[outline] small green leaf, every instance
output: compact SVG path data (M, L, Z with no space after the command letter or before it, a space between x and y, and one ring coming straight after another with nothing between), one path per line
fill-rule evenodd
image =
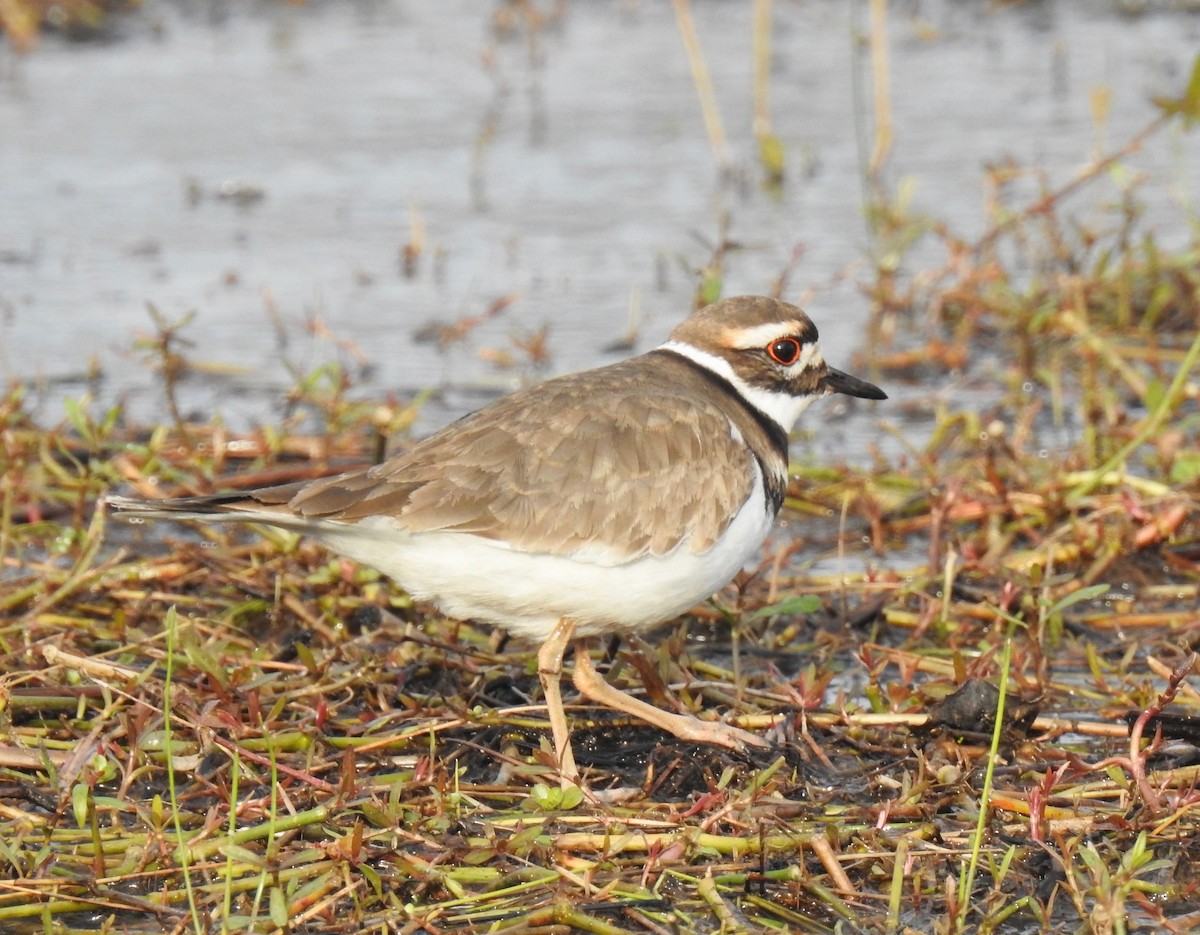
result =
M720 299L723 286L723 279L719 273L711 271L704 274L698 292L702 306L714 303Z
M1165 393L1165 388L1161 381L1152 378L1147 384L1143 399L1143 404L1148 411L1154 411L1162 401Z
M270 892L270 916L273 923L280 928L285 928L289 920L289 914L287 902L284 892L278 887L273 887Z
M508 839L507 848L511 854L518 855L529 853L544 834L539 824L534 824L518 830Z
M377 872L372 867L365 863L359 863L356 867L357 872L361 874L367 881L373 890L377 898L383 899L383 888L381 878Z
M120 418L122 413L122 406L111 406L105 414L99 427L100 434L106 436L110 435Z
M1170 474L1170 481L1174 484L1182 485L1191 483L1200 477L1200 453L1188 452L1178 454L1171 465Z
M69 397L63 400L63 406L68 420L75 430L82 438L86 439L90 436L88 415L83 403L76 399Z
M749 619L754 620L768 617L809 614L819 611L823 607L821 599L814 595L796 595L786 598L782 601L755 611Z
M73 814L77 825L81 828L86 827L88 822L90 791L89 787L83 783L77 783L72 787L71 794Z
M125 811L130 809L130 803L126 800L111 796L105 796L99 795L92 798L94 808L111 810L116 811Z
M778 137L773 134L767 134L759 138L759 150L760 160L767 177L769 183L778 184L782 182L784 177L786 160L785 151L782 143Z
M267 862L262 855L236 844L222 844L218 849L219 853L230 859L252 867L263 868L267 867Z
M360 811L369 824L377 828L389 828L397 824L392 810L380 807L370 802L363 802L360 807Z
M307 668L314 671L318 669L318 664L315 656L312 650L306 643L300 642L294 644L297 655L298 661Z
M1182 95L1178 98L1156 98L1154 102L1166 116L1180 115L1184 120L1185 124L1190 125L1200 121L1200 56L1197 56L1187 85Z
M543 783L537 783L531 788L529 797L526 801L529 806L535 809L543 811L552 811L559 808L563 800L562 788L552 787Z
M1103 598L1111 588L1106 584L1099 584L1079 589L1063 597L1049 608L1048 614L1052 615L1060 613L1067 608L1083 601Z
M1098 879L1108 879L1109 875L1103 860L1095 847L1089 844L1079 849L1077 852L1087 866Z
M577 785L565 788L539 783L531 787L530 794L523 805L527 810L554 811L575 809L583 800L583 792Z
M581 804L584 798L582 789L578 786L571 786L562 790L561 808L565 810L572 810Z

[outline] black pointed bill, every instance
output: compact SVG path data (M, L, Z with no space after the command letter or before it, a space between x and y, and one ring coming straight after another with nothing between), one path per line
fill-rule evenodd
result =
M828 391L866 399L882 400L888 398L886 393L875 385L847 374L833 368L829 368L823 380L823 384Z

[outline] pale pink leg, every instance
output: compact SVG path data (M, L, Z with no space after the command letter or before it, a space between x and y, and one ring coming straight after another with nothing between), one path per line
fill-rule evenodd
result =
M559 766L561 785L565 787L578 784L579 776L570 741L570 733L562 703L560 682L562 674L564 653L571 639L575 626L573 622L565 618L559 621L539 650L538 655L538 670L551 726L555 753Z
M693 716L667 712L619 690L606 681L593 666L585 644L581 642L576 647L573 681L580 693L591 700L610 708L626 713L672 734L680 739L718 745L740 752L747 747L768 747L768 743L750 732L718 722L702 721Z

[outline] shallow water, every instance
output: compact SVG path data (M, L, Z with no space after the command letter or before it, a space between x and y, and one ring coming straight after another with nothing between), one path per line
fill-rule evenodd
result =
M0 377L39 381L42 418L57 420L62 396L94 389L104 402L124 398L136 420L162 421L166 411L157 379L130 350L135 333L151 331L147 302L172 321L193 310L190 357L233 369L192 379L182 388L186 410L241 426L276 419L294 376L332 359L356 366L356 353L306 329L317 318L371 363L361 393L407 396L435 385L447 391L422 414L422 432L537 374L565 372L614 359L605 349L627 331L630 304L641 310L640 350L653 345L683 316L725 211L740 249L728 257L724 294L768 291L796 249L803 254L784 297L802 301L822 328L827 359L848 368L868 312L859 284L869 276L858 137L870 125L869 64L854 36L865 28L865 4L774 4L770 108L790 169L778 195L762 187L753 144L750 6L697 1L694 12L727 132L734 179L723 179L706 134L670 5L632 2L570 4L542 30L502 33L477 2L372 0L353 4L150 3L103 42L71 43L49 36L25 58L0 49ZM915 182L914 210L929 211L969 237L984 230L983 165L1007 157L1044 169L1055 185L1071 177L1103 143L1121 143L1150 118L1149 97L1179 91L1200 38L1200 15L1150 3L1143 15L1123 15L1121 4L1077 1L1052 4L893 3L889 30L895 138L890 176ZM1141 193L1166 244L1188 235L1173 200L1196 197L1197 139L1167 134L1130 162L1156 180ZM814 443L820 456L856 455L877 432L876 413L826 406L807 418L838 422ZM499 297L512 295L513 305L447 349L415 340L422 326L481 314ZM488 349L525 357L512 341L548 325L548 364L503 369L479 357ZM410 278L400 271L414 211L425 226L427 247ZM1101 131L1093 123L1088 92L1111 88L1111 114ZM900 400L946 391L939 385L887 388ZM1086 200L1112 198L1102 184ZM84 380L93 359L102 377Z

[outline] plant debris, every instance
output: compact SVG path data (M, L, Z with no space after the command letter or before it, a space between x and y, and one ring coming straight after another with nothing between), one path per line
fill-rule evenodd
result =
M21 384L0 398L0 929L7 931L381 932L1054 931L1194 930L1200 924L1196 648L1200 638L1200 337L1196 247L1168 254L1139 226L1133 191L1103 236L1059 215L1062 199L1052 191L1024 210L998 212L995 229L973 245L926 224L947 248L947 266L908 281L881 267L873 285L875 366L917 387L948 365L965 367L964 393L917 397L922 433L885 425L893 447L862 466L798 463L786 506L806 540L778 539L757 568L645 645L621 642L607 648L606 676L653 699L762 733L772 748L743 755L694 747L601 709L569 707L585 789L559 789L536 674L535 647L429 612L378 576L283 532L110 525L100 501L110 490L197 492L319 475L378 454L378 407L351 401L346 379L301 381L290 403L322 413L326 435L299 434L289 425L241 435L183 420L164 375L171 427L148 430L77 400L55 428L34 423ZM186 368L179 327L162 321L148 348ZM1150 129L1194 111L1200 80L1189 98L1169 103ZM880 229L907 243L906 220L891 210Z

